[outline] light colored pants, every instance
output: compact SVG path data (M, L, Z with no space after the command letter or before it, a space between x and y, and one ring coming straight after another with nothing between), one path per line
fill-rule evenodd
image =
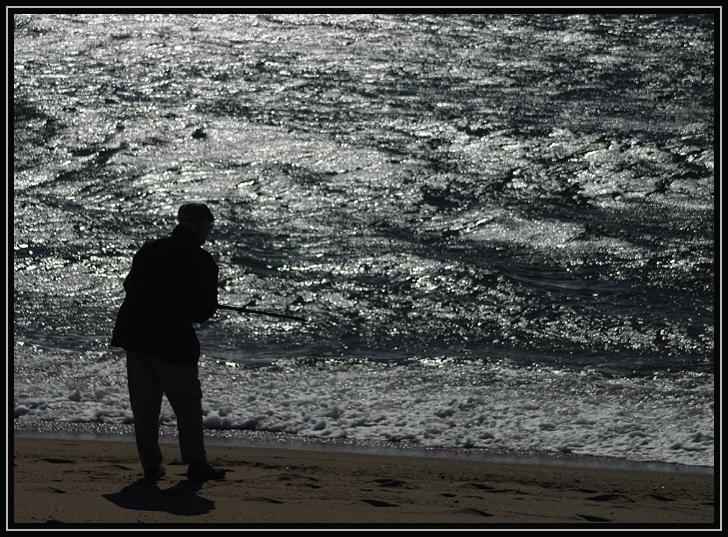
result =
M207 460L204 444L201 401L202 396L197 367L183 366L170 363L142 353L127 350L127 367L129 394L134 420L136 442L142 466L145 470L159 467L164 460L159 445L159 420L163 394L167 396L177 419L179 443L183 461L188 464L192 462L201 462Z

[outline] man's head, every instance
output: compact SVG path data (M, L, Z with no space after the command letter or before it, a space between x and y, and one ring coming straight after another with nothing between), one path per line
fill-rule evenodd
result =
M198 202L184 203L178 210L178 218L179 224L183 226L194 234L200 245L204 244L212 227L214 220L213 214L205 204Z

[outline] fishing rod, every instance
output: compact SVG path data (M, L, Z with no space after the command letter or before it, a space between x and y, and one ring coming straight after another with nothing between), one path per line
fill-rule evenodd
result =
M242 314L250 314L263 315L273 317L286 319L293 320L301 322L307 322L307 319L291 315L279 313L260 310L252 309L244 307L239 307L227 305L218 305L217 308L220 309L234 311L238 312Z

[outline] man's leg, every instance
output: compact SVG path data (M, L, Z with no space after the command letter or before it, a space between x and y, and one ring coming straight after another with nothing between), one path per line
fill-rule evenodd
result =
M177 419L179 442L183 461L188 464L205 462L207 458L204 443L201 400L202 396L197 367L177 365L154 358L154 365L161 383L161 387L172 407Z
M145 355L131 351L127 351L127 368L129 395L134 418L135 436L141 464L145 471L153 472L161 467L163 458L159 445L159 421L162 399L162 388L159 381L151 358Z
M188 465L187 475L190 480L200 481L224 479L226 471L212 466L208 463L204 443L201 400L202 396L197 367L179 366L155 359L155 366L162 383L162 387L177 417L180 447L183 459Z

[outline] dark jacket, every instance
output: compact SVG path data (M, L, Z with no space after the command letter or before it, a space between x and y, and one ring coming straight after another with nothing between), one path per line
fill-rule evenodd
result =
M171 236L148 242L134 256L131 270L124 282L126 297L119 311L110 345L152 355L162 360L181 365L196 366L200 355L200 347L192 323L206 321L214 315L217 307L217 282L218 268L211 255L199 246L192 233L178 225Z

